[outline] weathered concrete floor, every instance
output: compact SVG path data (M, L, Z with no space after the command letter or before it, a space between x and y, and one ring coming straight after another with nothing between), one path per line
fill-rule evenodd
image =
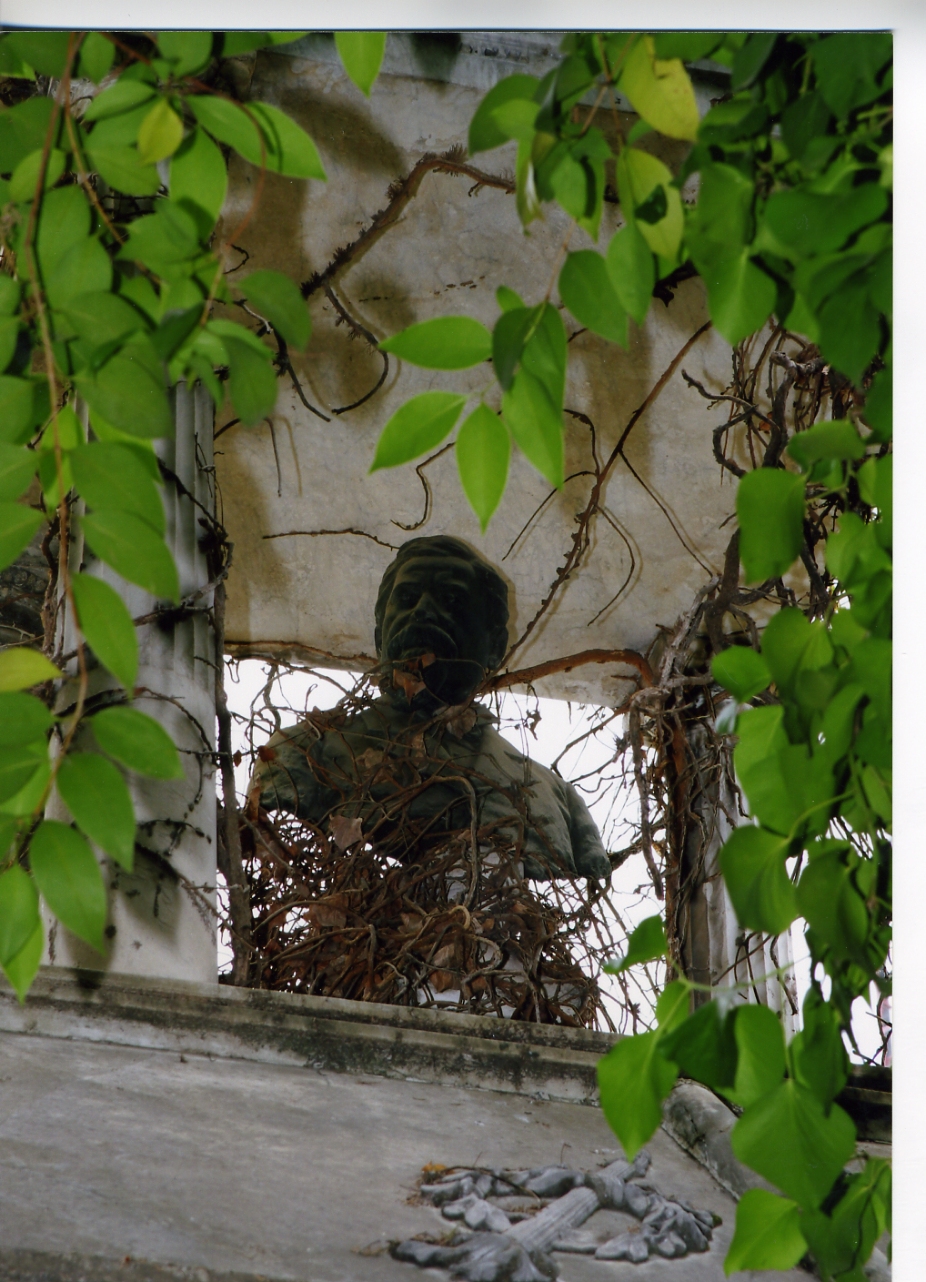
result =
M592 1107L443 1085L358 1076L82 1041L6 1033L0 1036L0 1242L6 1251L25 1250L136 1260L315 1282L399 1282L445 1274L397 1263L383 1249L388 1241L448 1227L433 1208L408 1202L424 1163L531 1166L562 1161L586 1169L617 1157L617 1145L600 1112ZM654 1159L649 1178L665 1193L676 1193L724 1218L710 1253L680 1261L653 1260L641 1266L558 1255L562 1282L709 1282L719 1282L736 1211L732 1198L660 1131L649 1145Z

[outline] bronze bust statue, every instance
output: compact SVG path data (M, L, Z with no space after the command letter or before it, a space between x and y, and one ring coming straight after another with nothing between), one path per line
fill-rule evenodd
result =
M403 545L382 578L375 609L375 643L383 674L382 694L353 712L313 713L301 724L278 731L263 749L250 789L251 805L270 811L283 809L318 827L328 827L340 849L360 840L376 841L393 832L400 821L433 843L442 832L470 831L480 850L491 850L493 841L517 850L526 877L609 878L611 867L593 819L573 786L513 748L496 730L489 710L472 699L476 690L501 661L507 648L508 588L498 573L459 539L439 536L413 539Z

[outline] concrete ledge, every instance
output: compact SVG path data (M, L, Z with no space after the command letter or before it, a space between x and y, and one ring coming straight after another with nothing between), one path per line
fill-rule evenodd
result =
M597 1100L596 1062L614 1044L614 1036L588 1030L522 1023L454 1013L185 982L167 981L47 967L39 974L23 1008L7 985L0 986L0 1031L191 1053L216 1057L305 1066L336 1072L367 1074L530 1095L567 1102L592 1103Z
M5 1282L274 1282L263 1274L218 1272L202 1267L187 1267L125 1257L116 1260L80 1254L24 1250L7 1250L0 1247L0 1277Z

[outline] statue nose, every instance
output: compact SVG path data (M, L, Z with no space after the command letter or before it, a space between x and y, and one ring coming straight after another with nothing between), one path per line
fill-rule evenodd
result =
M416 617L425 618L433 618L437 617L437 611L434 603L429 593L423 593L416 605L413 613Z

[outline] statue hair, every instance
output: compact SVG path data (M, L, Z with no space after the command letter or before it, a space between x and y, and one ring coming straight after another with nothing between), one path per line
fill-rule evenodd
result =
M499 573L464 542L452 536L440 535L412 539L402 545L393 561L387 568L380 583L375 606L375 652L380 655L383 618L399 567L406 561L422 556L445 556L467 561L474 568L478 587L484 592L490 631L490 652L488 658L488 670L493 670L501 663L508 646L508 587Z

